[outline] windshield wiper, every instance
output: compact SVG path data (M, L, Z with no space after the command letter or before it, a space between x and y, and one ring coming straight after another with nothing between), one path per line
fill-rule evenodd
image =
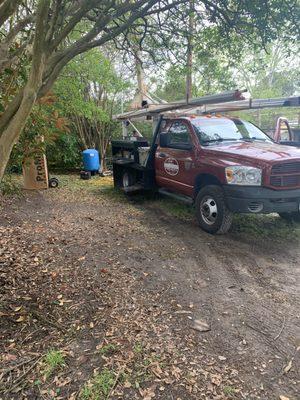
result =
M250 142L257 140L258 141L266 141L266 139L264 138L253 137L249 138L242 138L241 140L247 141Z
M239 138L217 138L215 139L211 139L202 141L202 144L210 143L215 142L233 141L242 140Z

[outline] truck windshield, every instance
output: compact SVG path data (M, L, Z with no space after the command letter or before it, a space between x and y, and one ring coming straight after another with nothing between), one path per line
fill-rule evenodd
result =
M253 124L249 122L238 119L234 119L214 117L204 118L195 119L191 121L199 139L201 144L208 145L212 143L227 141L256 141L273 142L266 134Z

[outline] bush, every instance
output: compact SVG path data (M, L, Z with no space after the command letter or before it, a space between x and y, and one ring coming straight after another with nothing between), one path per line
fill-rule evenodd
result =
M70 170L79 169L81 166L82 158L80 146L78 139L74 133L64 133L59 136L55 142L47 146L46 150L46 154L48 163L50 169L63 170L63 171Z
M0 184L0 194L6 195L9 196L20 196L21 194L21 188L19 183L15 180L11 174L6 174Z

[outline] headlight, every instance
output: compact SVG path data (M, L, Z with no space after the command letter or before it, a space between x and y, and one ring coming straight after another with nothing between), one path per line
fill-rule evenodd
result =
M260 186L262 181L262 170L258 168L251 167L245 166L233 166L225 168L225 172L227 181L228 184L243 185L256 186Z

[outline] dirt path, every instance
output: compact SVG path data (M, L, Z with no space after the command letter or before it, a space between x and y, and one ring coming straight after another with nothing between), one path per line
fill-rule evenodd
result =
M281 399L297 400L300 396L299 358L300 350L300 290L299 241L250 236L236 233L220 237L211 236L201 231L194 222L176 218L153 202L118 199L110 190L88 190L82 185L74 186L74 179L65 179L66 186L58 190L37 194L28 194L22 199L12 202L5 200L0 217L0 263L1 371L0 398L15 398L126 399ZM49 372L48 354L55 349L61 352L64 361ZM192 329L195 319L209 325L210 331L202 332Z

